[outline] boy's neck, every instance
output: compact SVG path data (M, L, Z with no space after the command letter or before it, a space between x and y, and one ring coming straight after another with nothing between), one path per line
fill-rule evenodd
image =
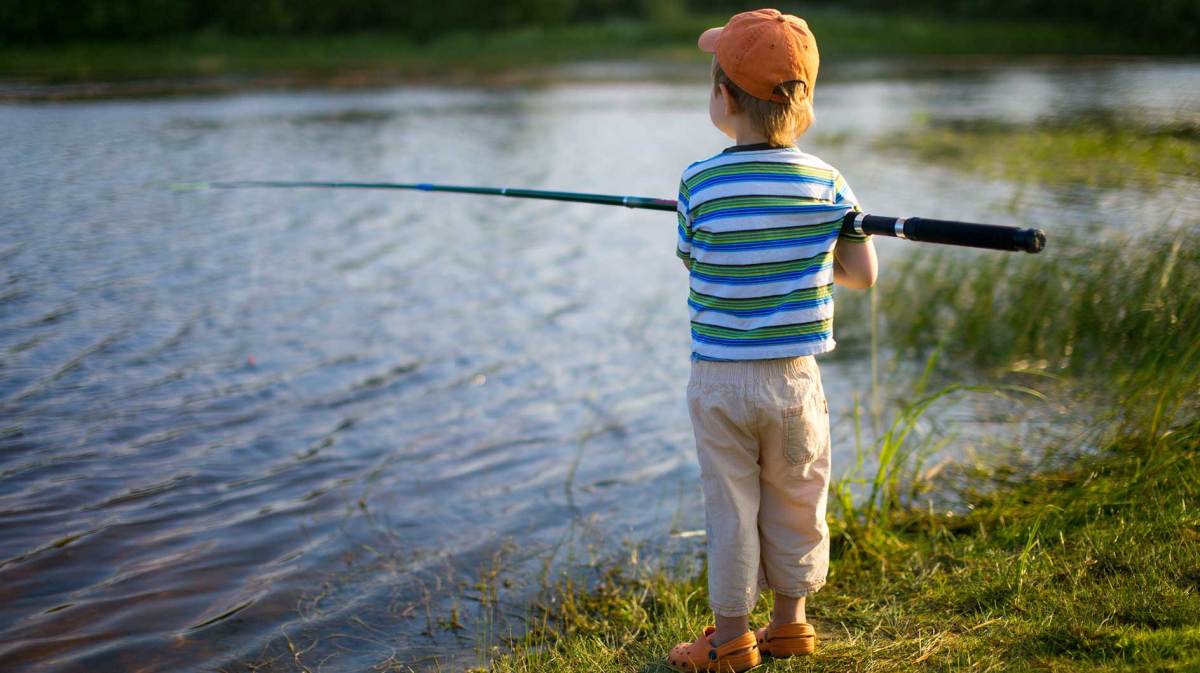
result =
M735 141L736 145L751 145L767 143L769 140L767 136L752 129L736 129Z
M732 135L737 145L747 145L765 143L769 141L768 137L759 130L751 121L746 114L734 114L729 120L729 125L726 130L727 135ZM732 130L732 134L728 133Z

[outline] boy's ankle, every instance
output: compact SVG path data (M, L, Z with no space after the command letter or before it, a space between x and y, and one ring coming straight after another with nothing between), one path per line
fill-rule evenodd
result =
M714 647L718 647L738 638L751 631L748 628L739 632L727 633L723 633L719 631L715 631L712 635L710 639Z
M737 639L746 633L750 632L748 615L740 617L723 617L715 615L715 629L710 639L714 646L718 647L730 641Z
M789 624L806 623L806 615L802 613L798 614L792 613L785 615L778 615L772 614L768 623L768 627L773 630Z
M770 628L774 629L788 624L801 623L806 623L806 597L790 597L775 593L775 603L771 612Z

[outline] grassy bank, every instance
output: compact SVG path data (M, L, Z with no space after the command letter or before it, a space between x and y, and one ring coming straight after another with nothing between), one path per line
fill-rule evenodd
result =
M877 151L902 153L922 161L942 164L1016 182L1052 185L1085 185L1104 188L1135 187L1153 188L1174 177L1200 175L1200 121L1190 120L1154 125L1135 119L1122 119L1100 115L1079 115L1069 120L1046 120L1028 125L980 121L963 122L947 121L932 123L877 139L872 146Z
M348 82L358 79L400 79L446 77L486 77L502 72L591 59L704 61L695 48L696 35L705 28L723 23L725 16L684 15L644 21L622 21L483 34L454 34L419 45L400 35L368 34L338 36L258 37L198 35L135 43L81 43L36 47L0 46L0 77L65 82L161 77L284 76ZM807 17L819 39L826 62L852 57L979 54L986 55L1102 54L1157 53L1160 48L1086 26L1051 22L968 20L806 8L798 12Z
M1200 665L1200 473L1200 298L1190 289L1200 285L1200 234L1194 228L1133 240L1114 239L1067 246L1051 259L1015 255L919 257L881 289L881 319L898 344L919 356L929 343L940 344L943 363L979 365L987 378L1028 385L1034 372L1064 378L1081 403L1111 411L1093 422L1086 452L1053 445L1024 447L1033 461L988 469L951 467L916 484L907 434L923 403L895 411L896 421L875 447L882 464L871 474L851 473L835 486L830 511L834 561L829 584L814 600L809 614L822 639L820 654L812 658L768 662L766 671L999 670L1196 670ZM537 616L533 630L490 668L499 672L660 670L663 653L707 624L705 578L616 570L585 590L561 586L556 607ZM763 624L770 608L763 601L753 621ZM843 497L856 483L863 487L857 499ZM946 497L913 497L922 491Z
M1200 487L1200 425L1195 423L1155 437L1126 437L1107 446L1099 455L1029 477L973 500L973 509L964 516L931 515L918 511L896 512L888 545L859 546L842 538L829 585L812 604L809 615L822 640L818 655L806 659L767 661L767 671L1014 670L1195 670L1200 658L1200 517L1193 498ZM708 620L704 577L677 580L655 575L638 577L611 576L591 592L563 596L546 629L517 642L514 654L492 662L492 671L557 671L580 673L620 670L669 670L658 662L674 643L691 639ZM765 624L770 611L764 600L751 621Z

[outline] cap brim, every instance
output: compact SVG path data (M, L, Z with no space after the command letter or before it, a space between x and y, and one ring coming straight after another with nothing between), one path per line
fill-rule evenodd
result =
M724 27L715 27L707 30L702 33L698 40L698 46L702 51L715 54L716 50L717 44Z

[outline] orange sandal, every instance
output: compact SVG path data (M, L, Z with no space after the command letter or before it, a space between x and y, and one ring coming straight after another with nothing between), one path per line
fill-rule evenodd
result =
M757 644L761 654L781 658L814 653L816 648L816 636L814 628L810 624L803 622L794 622L772 629L768 626L757 630L755 634Z
M700 637L692 643L680 643L672 649L667 658L668 665L673 669L682 673L740 673L761 664L761 657L753 634L748 631L742 635L717 647L713 646L710 639L715 630L714 626L707 626Z

